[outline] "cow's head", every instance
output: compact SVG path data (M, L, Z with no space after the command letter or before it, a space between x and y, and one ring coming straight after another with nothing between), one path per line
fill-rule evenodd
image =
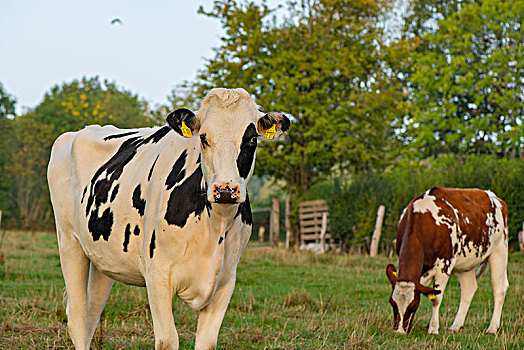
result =
M173 111L167 117L167 122L176 132L185 137L199 139L203 173L208 189L208 200L213 203L236 204L246 201L246 186L254 171L255 155L258 139L267 140L274 140L288 130L290 125L289 119L281 113L275 112L263 113L258 110L258 106L244 89L229 89L217 88L211 90L203 100L200 108L196 113L184 108Z
M413 324L414 317L420 303L420 293L431 298L440 293L442 291L429 287L423 286L417 281L411 281L399 280L395 267L391 264L389 264L386 269L386 274L392 285L392 292L389 301L393 308L394 322L393 330L400 334L406 334L410 332Z

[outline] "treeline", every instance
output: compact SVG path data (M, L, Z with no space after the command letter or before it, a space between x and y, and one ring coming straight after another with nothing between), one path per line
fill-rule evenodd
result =
M524 162L520 159L497 158L490 155L469 155L465 156L447 155L436 158L430 158L423 161L402 160L381 172L361 173L346 179L340 179L318 186L312 191L328 200L330 207L330 221L331 233L342 240L343 246L368 246L370 235L374 229L379 205L385 205L386 209L384 220L382 246L388 251L393 248L393 240L396 236L396 227L403 210L412 199L435 186L490 189L507 203L509 215L509 237L511 242L517 242L517 232L522 229L524 218Z
M170 95L171 106L152 109L141 99L114 84L93 79L84 79L53 88L38 107L19 117L8 112L0 117L5 137L2 141L0 203L10 224L25 227L50 226L52 222L45 184L45 169L52 140L63 131L79 129L92 123L134 127L162 122L162 117L168 109L180 106L196 109L199 100L213 87L243 87L258 98L258 103L266 109L286 112L293 121L291 129L282 141L264 144L257 151L257 173L279 181L293 204L291 220L294 239L298 243L296 202L316 195L329 196L332 206L331 227L351 244L363 244L361 238L380 201L388 205L386 225L394 225L399 210L415 195L434 185L490 188L507 201L512 189L518 192L524 175L520 162L524 156L523 101L524 60L522 56L524 3L520 1L416 0L347 1L337 0L297 0L273 9L265 0L217 0L211 9L200 9L201 14L220 21L224 31L221 43L193 80L177 87ZM493 176L492 182L478 182L473 171L459 180L453 175L478 158L485 162L476 170L480 176ZM518 221L524 219L517 203L513 204L511 238L515 238ZM492 173L504 168L510 163L514 180ZM420 187L394 185L404 181L415 180L420 178ZM12 99L3 91L2 104ZM456 168L443 166L448 162L455 164ZM370 190L368 179L376 186ZM423 164L416 168L406 164Z

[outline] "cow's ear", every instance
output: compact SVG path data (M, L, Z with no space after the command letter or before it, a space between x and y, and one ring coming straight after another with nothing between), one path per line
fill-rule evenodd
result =
M263 140L271 141L276 139L284 133L289 130L290 125L290 121L284 114L277 112L270 112L258 118L257 125L257 131L261 136Z
M197 133L199 128L199 124L197 119L194 113L188 109L184 108L180 108L168 114L166 118L167 122L171 128L181 135L187 138L193 137L193 134Z
M419 283L417 283L416 288L417 291L426 296L430 299L434 299L436 294L437 295L441 293L441 291L440 290L430 287L428 287L424 286Z
M388 278L392 285L393 287L397 279L397 274L395 266L392 264L388 264L386 268L386 274Z

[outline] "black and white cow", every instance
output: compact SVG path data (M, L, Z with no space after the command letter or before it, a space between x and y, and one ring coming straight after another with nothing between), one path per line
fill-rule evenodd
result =
M252 98L244 89L213 89L203 100L196 114L186 109L178 109L167 116L168 125L161 127L123 130L110 126L88 126L84 130L62 134L54 143L48 169L48 179L55 216L62 269L66 285L68 325L70 335L77 349L88 349L114 280L132 285L146 286L153 320L156 349L177 349L179 343L172 312L172 297L176 295L199 312L195 349L215 349L221 324L234 288L237 264L252 231L252 218L246 186L252 175L258 138L275 139L290 128L290 120L278 112L261 113Z

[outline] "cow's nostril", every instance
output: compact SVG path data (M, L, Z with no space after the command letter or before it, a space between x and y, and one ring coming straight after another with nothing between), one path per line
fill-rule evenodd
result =
M224 182L219 184L213 185L213 190L212 192L214 201L217 203L233 204L238 203L240 195L240 187L237 185L233 185L229 182Z

